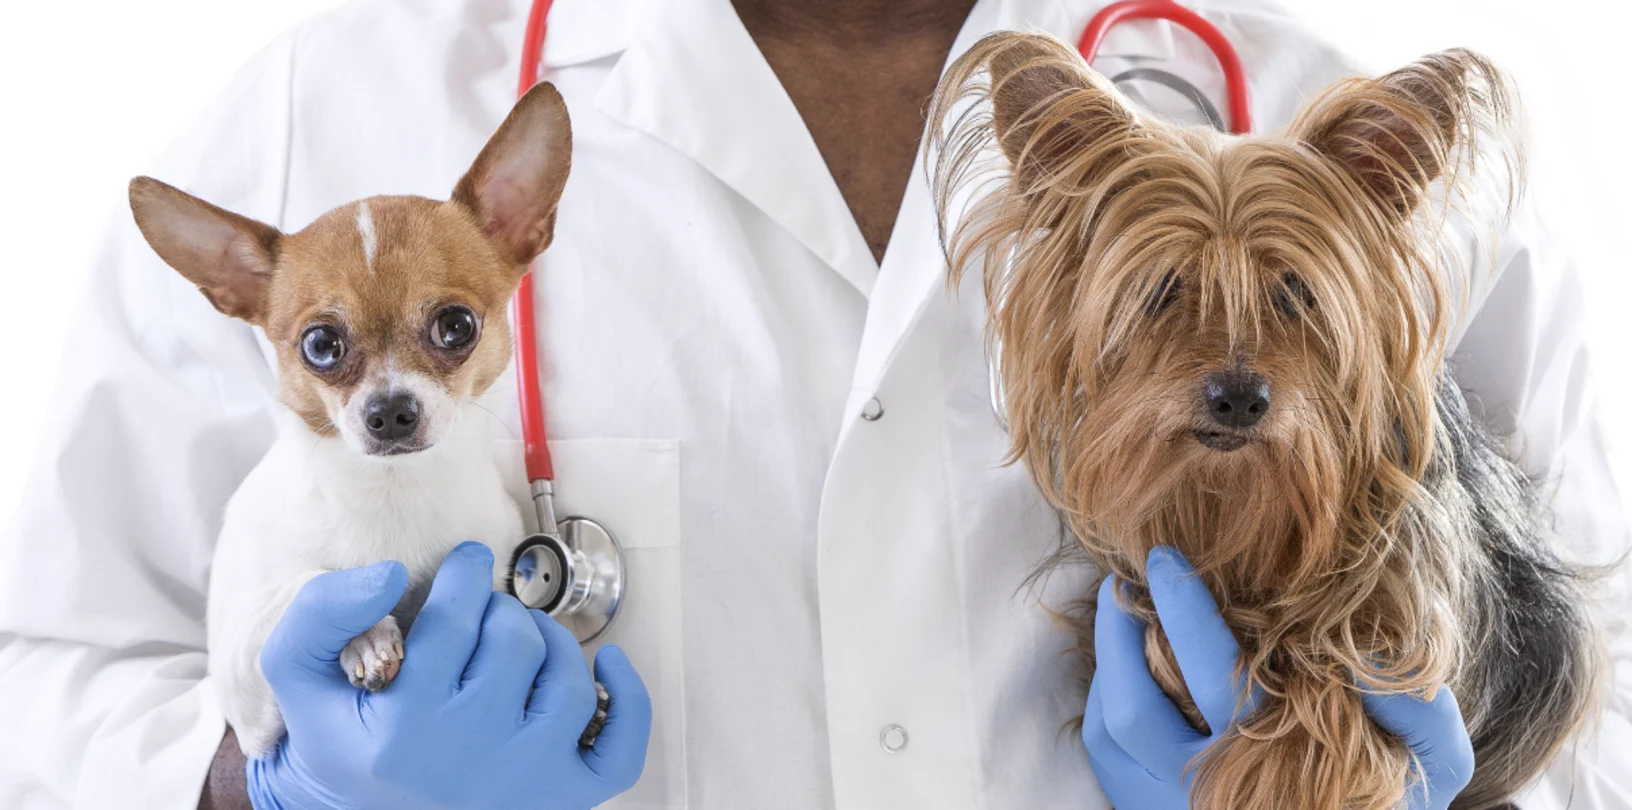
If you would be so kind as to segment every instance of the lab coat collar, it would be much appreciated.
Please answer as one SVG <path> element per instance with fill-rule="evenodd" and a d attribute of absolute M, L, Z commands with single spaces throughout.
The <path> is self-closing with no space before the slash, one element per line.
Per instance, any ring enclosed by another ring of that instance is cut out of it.
<path fill-rule="evenodd" d="M 872 296 L 879 268 L 801 116 L 728 0 L 562 0 L 551 12 L 547 48 L 559 47 L 547 64 L 596 58 L 628 39 L 595 104 L 601 112 L 678 149 L 773 220 L 865 296 Z M 1003 29 L 1040 29 L 1075 39 L 1086 19 L 1106 3 L 1094 0 L 980 0 L 961 33 L 953 57 L 984 34 Z M 1113 29 L 1104 56 L 1172 57 L 1172 34 L 1166 23 L 1130 23 Z"/>
<path fill-rule="evenodd" d="M 793 103 L 742 24 L 729 0 L 563 0 L 552 14 L 548 48 L 560 41 L 564 51 L 551 60 L 581 59 L 617 46 L 617 37 L 628 36 L 628 43 L 597 99 L 597 109 L 664 142 L 688 156 L 773 220 L 862 293 L 870 297 L 880 271 L 836 184 Z M 1065 32 L 1104 3 L 1096 1 L 1083 8 L 1069 8 L 1066 0 L 981 0 L 961 35 L 959 52 L 981 34 L 1009 28 Z M 1172 53 L 1172 37 L 1164 24 L 1119 25 L 1106 45 L 1106 55 L 1160 57 Z M 585 43 L 572 50 L 565 39 L 585 30 Z"/>
<path fill-rule="evenodd" d="M 547 68 L 559 68 L 595 60 L 624 51 L 640 30 L 639 21 L 674 3 L 663 0 L 554 0 L 549 16 L 543 60 Z M 1070 42 L 1073 24 L 1078 27 L 1107 2 L 1100 0 L 999 0 L 999 29 L 1034 29 L 1058 32 Z M 1118 25 L 1111 30 L 1100 50 L 1103 56 L 1136 59 L 1171 59 L 1174 47 L 1171 24 L 1157 21 L 1143 21 Z M 513 0 L 519 4 L 523 19 L 531 0 Z"/>
<path fill-rule="evenodd" d="M 795 106 L 727 0 L 668 0 L 648 16 L 607 80 L 597 101 L 598 109 L 629 126 L 645 132 L 685 154 L 793 235 L 799 242 L 867 296 L 877 274 L 876 262 Z"/>
<path fill-rule="evenodd" d="M 652 0 L 554 0 L 549 12 L 542 61 L 546 69 L 560 68 L 592 61 L 622 52 L 628 45 L 642 15 L 651 12 Z M 532 0 L 516 0 L 521 6 L 521 18 L 525 19 Z"/>

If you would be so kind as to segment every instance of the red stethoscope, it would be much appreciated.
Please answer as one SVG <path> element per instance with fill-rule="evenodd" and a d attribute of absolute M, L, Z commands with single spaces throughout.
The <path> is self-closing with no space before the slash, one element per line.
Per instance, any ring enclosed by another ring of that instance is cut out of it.
<path fill-rule="evenodd" d="M 528 607 L 543 610 L 573 632 L 580 643 L 587 643 L 604 633 L 618 615 L 627 587 L 627 569 L 620 544 L 605 526 L 586 517 L 571 517 L 557 521 L 554 506 L 554 466 L 547 440 L 540 380 L 533 295 L 533 272 L 523 274 L 510 309 L 514 330 L 514 353 L 526 469 L 539 529 L 518 546 L 511 563 L 510 592 Z M 517 94 L 518 99 L 538 82 L 550 0 L 534 0 L 524 37 Z"/>
<path fill-rule="evenodd" d="M 1218 60 L 1225 79 L 1229 114 L 1227 127 L 1211 109 L 1210 102 L 1187 85 L 1175 85 L 1172 75 L 1138 69 L 1111 77 L 1112 82 L 1119 83 L 1124 79 L 1149 78 L 1161 81 L 1190 95 L 1217 128 L 1236 134 L 1246 134 L 1252 130 L 1247 83 L 1239 55 L 1222 32 L 1210 22 L 1173 0 L 1125 0 L 1105 7 L 1091 19 L 1078 42 L 1078 49 L 1088 63 L 1092 63 L 1111 28 L 1122 22 L 1144 19 L 1163 19 L 1183 27 L 1202 40 Z"/>
<path fill-rule="evenodd" d="M 553 500 L 554 467 L 547 442 L 539 370 L 533 299 L 533 273 L 523 274 L 510 311 L 515 328 L 514 351 L 526 470 L 540 530 L 523 541 L 512 560 L 511 591 L 527 606 L 544 610 L 572 630 L 581 642 L 588 642 L 605 632 L 617 615 L 627 588 L 627 572 L 621 548 L 611 533 L 599 523 L 584 517 L 556 518 Z M 1079 51 L 1090 64 L 1111 28 L 1122 22 L 1140 19 L 1166 19 L 1198 35 L 1219 60 L 1228 89 L 1229 131 L 1239 134 L 1250 131 L 1247 86 L 1239 56 L 1223 34 L 1209 22 L 1172 0 L 1125 0 L 1105 7 L 1091 19 L 1078 43 Z M 521 57 L 518 98 L 538 82 L 550 0 L 534 0 L 528 19 Z M 1170 75 L 1131 70 L 1124 78 L 1150 78 L 1173 86 Z M 1190 93 L 1217 127 L 1225 128 L 1203 96 Z M 994 405 L 1000 395 L 994 390 Z"/>

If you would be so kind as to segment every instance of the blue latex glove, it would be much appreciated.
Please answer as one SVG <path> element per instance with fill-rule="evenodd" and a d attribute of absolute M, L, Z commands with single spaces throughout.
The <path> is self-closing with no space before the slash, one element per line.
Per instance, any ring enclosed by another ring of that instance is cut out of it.
<path fill-rule="evenodd" d="M 1097 667 L 1090 690 L 1082 733 L 1095 776 L 1117 810 L 1186 810 L 1189 806 L 1189 766 L 1218 736 L 1254 711 L 1257 695 L 1243 701 L 1244 685 L 1234 674 L 1241 651 L 1204 584 L 1184 557 L 1171 548 L 1157 548 L 1148 556 L 1147 577 L 1154 604 L 1188 689 L 1214 734 L 1208 737 L 1194 730 L 1150 675 L 1144 653 L 1145 626 L 1121 610 L 1115 599 L 1113 578 L 1107 578 L 1100 591 L 1095 633 Z M 1456 701 L 1448 688 L 1440 688 L 1434 700 L 1425 702 L 1407 695 L 1362 695 L 1367 710 L 1382 727 L 1402 738 L 1421 761 L 1426 779 L 1408 792 L 1408 806 L 1414 810 L 1443 810 L 1467 784 L 1472 772 L 1473 754 Z"/>
<path fill-rule="evenodd" d="M 491 589 L 493 558 L 486 546 L 466 542 L 448 554 L 405 641 L 405 657 L 395 682 L 375 694 L 351 686 L 337 661 L 344 644 L 386 616 L 404 594 L 407 571 L 396 561 L 322 574 L 305 584 L 272 632 L 261 654 L 261 667 L 278 700 L 289 733 L 275 750 L 247 765 L 250 796 L 258 810 L 322 808 L 541 808 L 585 810 L 630 788 L 643 769 L 651 722 L 650 697 L 624 653 L 609 645 L 596 656 L 595 675 L 611 694 L 607 722 L 593 748 L 579 748 L 577 741 L 597 706 L 594 684 L 574 636 L 549 617 Z"/>
<path fill-rule="evenodd" d="M 1370 717 L 1386 730 L 1400 738 L 1420 761 L 1423 778 L 1418 784 L 1412 785 L 1407 797 L 1407 806 L 1415 810 L 1445 810 L 1471 780 L 1475 764 L 1474 752 L 1456 699 L 1449 687 L 1440 687 L 1432 700 L 1422 701 L 1410 695 L 1362 693 L 1362 701 Z"/>

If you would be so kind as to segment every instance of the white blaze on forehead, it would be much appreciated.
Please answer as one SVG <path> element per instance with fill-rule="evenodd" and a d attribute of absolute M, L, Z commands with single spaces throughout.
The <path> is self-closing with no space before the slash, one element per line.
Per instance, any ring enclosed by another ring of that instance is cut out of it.
<path fill-rule="evenodd" d="M 374 223 L 367 202 L 359 202 L 357 216 L 357 225 L 363 248 L 367 270 L 373 272 L 377 250 L 377 241 Z"/>

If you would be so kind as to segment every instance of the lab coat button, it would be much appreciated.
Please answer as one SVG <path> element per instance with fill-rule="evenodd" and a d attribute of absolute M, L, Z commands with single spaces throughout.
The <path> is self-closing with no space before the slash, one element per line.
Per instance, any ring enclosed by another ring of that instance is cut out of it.
<path fill-rule="evenodd" d="M 884 409 L 882 403 L 877 397 L 872 397 L 864 406 L 861 413 L 861 417 L 865 420 L 870 421 L 877 421 L 884 415 Z"/>
<path fill-rule="evenodd" d="M 881 747 L 887 752 L 893 754 L 899 754 L 905 749 L 909 741 L 909 736 L 902 726 L 895 724 L 889 724 L 882 729 L 879 738 Z"/>

